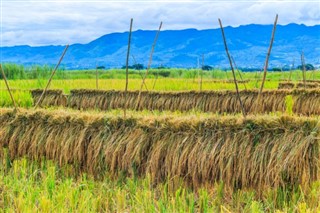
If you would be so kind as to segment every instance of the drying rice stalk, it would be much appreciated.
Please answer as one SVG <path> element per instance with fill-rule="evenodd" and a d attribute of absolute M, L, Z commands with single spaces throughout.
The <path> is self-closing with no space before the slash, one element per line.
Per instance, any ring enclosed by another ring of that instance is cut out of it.
<path fill-rule="evenodd" d="M 320 86 L 320 84 L 316 82 L 299 82 L 298 84 L 297 82 L 296 88 L 303 88 L 308 89 L 319 88 Z"/>
<path fill-rule="evenodd" d="M 278 86 L 278 89 L 293 89 L 295 86 L 295 84 L 290 82 L 280 82 Z"/>
<path fill-rule="evenodd" d="M 299 90 L 294 90 L 293 93 L 293 97 L 294 103 L 293 108 L 293 112 L 297 114 L 308 115 L 320 115 L 320 91 L 319 89 L 307 90 L 301 89 Z"/>
<path fill-rule="evenodd" d="M 73 164 L 78 173 L 85 172 L 97 178 L 101 178 L 106 172 L 116 179 L 120 175 L 130 176 L 137 175 L 141 177 L 149 174 L 154 184 L 173 178 L 181 178 L 185 183 L 194 188 L 205 186 L 211 186 L 218 181 L 223 181 L 225 186 L 229 191 L 244 188 L 255 188 L 258 193 L 269 187 L 291 187 L 299 185 L 306 188 L 311 182 L 320 179 L 319 164 L 320 160 L 319 147 L 320 126 L 318 119 L 298 117 L 284 117 L 258 116 L 243 118 L 231 116 L 225 117 L 217 116 L 201 118 L 195 116 L 179 117 L 145 117 L 125 119 L 118 117 L 106 116 L 101 114 L 75 113 L 60 111 L 47 112 L 43 110 L 31 111 L 24 110 L 18 113 L 5 109 L 0 112 L 0 148 L 8 148 L 11 160 L 24 156 L 37 161 L 44 159 L 54 160 L 58 165 Z"/>
<path fill-rule="evenodd" d="M 80 109 L 99 109 L 104 110 L 117 109 L 121 109 L 126 106 L 129 109 L 143 110 L 176 111 L 185 111 L 196 110 L 204 112 L 225 113 L 237 113 L 241 112 L 241 107 L 236 91 L 210 91 L 164 92 L 142 92 L 140 95 L 140 101 L 138 106 L 136 106 L 136 101 L 140 91 L 128 91 L 128 96 L 127 101 L 124 101 L 124 91 L 118 91 L 86 90 L 72 90 L 69 99 L 69 107 Z M 254 108 L 255 106 L 259 105 L 258 113 L 274 112 L 276 111 L 285 112 L 286 108 L 285 103 L 285 98 L 291 91 L 280 90 L 278 91 L 275 90 L 265 91 L 261 94 L 261 100 L 258 103 L 258 91 L 255 90 L 239 91 L 240 98 L 247 113 L 255 113 Z"/>
<path fill-rule="evenodd" d="M 47 90 L 43 99 L 40 106 L 44 107 L 53 106 L 62 106 L 66 107 L 67 105 L 67 96 L 63 94 L 63 91 L 61 90 Z M 43 93 L 43 90 L 37 89 L 35 90 L 31 90 L 31 94 L 33 99 L 33 103 L 37 103 L 39 100 L 39 99 Z"/>
<path fill-rule="evenodd" d="M 320 87 L 320 84 L 316 82 L 309 82 L 305 83 L 303 82 L 299 82 L 296 84 L 289 82 L 281 82 L 280 84 L 279 82 L 278 89 L 284 89 L 303 88 L 309 89 L 318 88 Z"/>

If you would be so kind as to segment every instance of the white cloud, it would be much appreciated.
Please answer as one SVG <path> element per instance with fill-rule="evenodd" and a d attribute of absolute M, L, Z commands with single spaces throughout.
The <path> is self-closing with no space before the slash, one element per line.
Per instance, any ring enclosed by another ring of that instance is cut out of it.
<path fill-rule="evenodd" d="M 36 45 L 55 44 L 78 43 L 86 43 L 107 33 L 128 31 L 130 17 L 134 18 L 134 30 L 141 29 L 157 29 L 160 21 L 163 21 L 163 30 L 170 29 L 177 29 L 194 28 L 201 29 L 218 28 L 217 18 L 221 18 L 223 22 L 224 26 L 238 26 L 252 23 L 261 24 L 272 24 L 276 13 L 279 14 L 279 24 L 298 23 L 302 23 L 308 25 L 320 24 L 320 3 L 316 1 L 239 1 L 185 1 L 181 0 L 169 1 L 135 1 L 131 0 L 109 1 L 78 1 L 74 0 L 64 1 L 60 0 L 56 1 L 32 1 L 2 0 L 2 46 L 19 45 L 23 44 Z"/>

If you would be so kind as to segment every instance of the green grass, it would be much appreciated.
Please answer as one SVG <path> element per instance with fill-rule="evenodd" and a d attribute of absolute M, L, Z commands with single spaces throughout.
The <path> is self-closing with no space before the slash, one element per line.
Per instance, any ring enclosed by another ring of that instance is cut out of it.
<path fill-rule="evenodd" d="M 13 91 L 13 95 L 19 107 L 30 107 L 32 104 L 31 96 L 28 90 L 35 89 L 43 89 L 47 83 L 47 79 L 21 79 L 17 80 L 8 80 L 10 87 Z M 200 88 L 199 79 L 185 78 L 159 78 L 154 88 L 155 91 L 182 91 L 199 90 Z M 96 79 L 53 79 L 49 88 L 52 89 L 61 89 L 67 94 L 73 89 L 96 89 Z M 209 77 L 203 78 L 202 89 L 205 90 L 235 90 L 235 86 L 233 83 L 217 82 L 213 82 L 216 80 Z M 121 78 L 117 79 L 99 79 L 98 84 L 98 88 L 104 90 L 124 90 L 125 86 L 125 79 Z M 3 80 L 0 80 L 0 106 L 12 106 L 10 98 Z M 271 73 L 267 76 L 270 80 L 265 82 L 265 89 L 277 89 L 279 82 L 279 73 Z M 141 78 L 129 78 L 128 90 L 139 90 L 141 86 Z M 260 87 L 261 82 L 252 80 L 246 83 L 247 89 L 255 89 Z M 154 79 L 146 79 L 146 83 L 148 90 L 152 90 L 154 83 Z M 254 75 L 251 73 L 244 73 L 247 80 Z M 239 89 L 242 90 L 246 88 L 243 83 L 239 83 Z M 293 73 L 294 76 L 297 73 Z M 317 79 L 320 79 L 319 75 Z"/>
<path fill-rule="evenodd" d="M 72 78 L 66 79 L 60 79 L 60 77 L 53 79 L 49 88 L 52 89 L 62 89 L 67 95 L 71 89 L 96 89 L 96 81 L 93 71 L 86 71 L 86 79 L 82 79 L 84 71 L 66 71 L 65 76 L 72 75 Z M 183 73 L 180 78 L 176 77 L 165 78 L 163 77 L 159 78 L 154 88 L 155 91 L 179 91 L 200 90 L 199 78 L 190 78 L 187 74 L 193 72 L 193 70 L 179 70 Z M 47 83 L 47 79 L 43 78 L 36 79 L 27 79 L 9 80 L 10 88 L 14 91 L 13 94 L 15 99 L 19 106 L 24 107 L 30 107 L 32 104 L 31 96 L 28 91 L 32 89 L 43 89 Z M 235 90 L 235 86 L 233 83 L 215 82 L 214 81 L 228 75 L 229 80 L 231 77 L 231 72 L 215 71 L 217 75 L 215 79 L 212 78 L 211 73 L 206 71 L 206 74 L 203 79 L 202 88 L 204 90 Z M 125 86 L 125 82 L 123 70 L 120 70 L 121 72 L 117 78 L 105 79 L 99 79 L 98 84 L 98 89 L 109 90 L 124 90 Z M 278 87 L 279 79 L 284 77 L 288 77 L 289 73 L 269 72 L 268 77 L 269 81 L 265 81 L 265 89 L 275 89 Z M 0 106 L 12 106 L 12 104 L 3 79 L 0 82 Z M 247 89 L 252 89 L 260 87 L 261 82 L 255 80 L 255 73 L 242 73 L 244 79 L 252 79 L 246 83 Z M 135 74 L 130 76 L 128 87 L 129 90 L 139 90 L 141 85 L 141 77 L 135 78 Z M 145 80 L 148 90 L 152 90 L 154 83 L 154 79 L 150 78 Z M 299 80 L 301 72 L 300 71 L 296 71 L 292 73 L 292 80 Z M 245 89 L 244 83 L 239 83 L 239 89 L 241 90 Z M 315 79 L 320 79 L 320 74 L 318 71 Z M 309 71 L 308 75 L 311 79 L 313 73 Z M 117 72 L 115 69 L 110 71 L 100 71 L 103 72 Z M 179 73 L 177 69 L 174 73 Z M 79 77 L 77 80 L 73 77 Z"/>
<path fill-rule="evenodd" d="M 14 98 L 18 106 L 23 107 L 28 107 L 32 106 L 32 97 L 28 90 L 35 89 L 43 89 L 46 84 L 46 80 L 36 80 L 9 80 L 10 87 L 13 91 Z M 199 82 L 189 79 L 162 78 L 158 80 L 154 90 L 157 91 L 178 91 L 199 90 Z M 71 89 L 96 89 L 96 83 L 95 79 L 76 79 L 64 80 L 54 79 L 50 85 L 50 89 L 62 89 L 67 95 Z M 99 89 L 108 90 L 124 90 L 125 84 L 125 79 L 101 79 L 99 82 Z M 234 84 L 230 83 L 221 83 L 213 82 L 209 79 L 204 79 L 202 87 L 203 90 L 234 90 L 235 88 Z M 0 106 L 4 107 L 13 106 L 10 97 L 5 85 L 4 81 L 0 81 Z M 128 87 L 129 90 L 139 90 L 141 85 L 141 79 L 130 79 Z M 278 85 L 278 81 L 268 81 L 264 84 L 266 89 L 275 89 Z M 152 89 L 154 83 L 152 79 L 147 79 L 146 84 L 149 90 Z M 246 84 L 248 88 L 256 88 L 256 82 L 252 81 Z M 244 89 L 244 84 L 239 84 L 239 89 Z"/>
<path fill-rule="evenodd" d="M 218 182 L 214 188 L 203 188 L 196 192 L 182 186 L 176 189 L 172 189 L 170 179 L 165 183 L 153 186 L 148 176 L 143 178 L 128 178 L 110 179 L 106 173 L 104 180 L 95 180 L 85 174 L 74 176 L 73 167 L 69 165 L 62 168 L 57 167 L 52 161 L 33 162 L 23 159 L 12 162 L 0 151 L 0 212 L 94 212 L 98 211 L 117 212 L 247 212 L 320 212 L 320 180 L 313 183 L 309 190 L 304 192 L 299 188 L 288 191 L 280 189 L 266 189 L 262 197 L 257 197 L 254 190 L 241 190 L 231 194 L 222 190 L 223 184 Z M 12 65 L 12 67 L 6 68 L 10 87 L 14 89 L 13 95 L 18 105 L 22 107 L 32 107 L 31 95 L 27 90 L 45 87 L 49 75 L 52 68 L 48 67 L 34 67 L 29 70 L 20 71 L 27 68 Z M 199 90 L 198 70 L 171 69 L 168 77 L 159 76 L 155 90 L 164 91 Z M 96 89 L 95 71 L 67 71 L 59 70 L 49 89 L 62 89 L 65 93 L 69 93 L 71 89 Z M 109 89 L 123 90 L 125 86 L 124 70 L 108 70 L 99 72 L 99 89 L 111 90 Z M 227 72 L 217 70 L 209 72 L 204 71 L 202 90 L 234 90 L 235 86 L 231 83 L 213 83 L 212 79 L 231 79 L 232 75 L 230 71 Z M 265 89 L 276 89 L 280 79 L 289 79 L 289 72 L 271 72 L 266 76 L 270 80 L 265 83 Z M 0 106 L 12 106 L 11 100 L 2 79 L 0 85 Z M 140 74 L 136 71 L 130 71 L 129 90 L 139 90 L 141 83 Z M 254 79 L 261 79 L 261 74 L 254 73 L 242 73 L 243 79 L 251 79 L 246 88 L 258 88 L 261 84 Z M 167 112 L 145 112 L 138 112 L 142 116 L 147 116 L 161 114 L 171 114 Z M 292 80 L 296 81 L 302 79 L 301 71 L 293 71 Z M 148 89 L 152 88 L 155 75 L 151 74 L 146 81 Z M 292 98 L 288 97 L 286 101 L 288 105 L 287 113 L 292 113 Z M 320 71 L 313 78 L 313 72 L 307 72 L 307 79 L 320 79 Z M 109 113 L 122 114 L 122 110 L 115 110 Z M 243 84 L 239 84 L 239 89 L 244 89 Z M 205 114 L 197 112 L 188 112 L 192 114 Z"/>
<path fill-rule="evenodd" d="M 291 192 L 278 189 L 267 189 L 261 198 L 258 198 L 253 190 L 240 190 L 232 194 L 227 193 L 222 190 L 224 183 L 217 183 L 215 187 L 209 189 L 203 188 L 196 192 L 182 186 L 175 189 L 171 189 L 170 180 L 157 186 L 153 186 L 149 177 L 140 178 L 138 179 L 134 177 L 125 179 L 121 178 L 114 180 L 110 179 L 107 175 L 105 179 L 98 181 L 91 178 L 84 174 L 79 177 L 73 176 L 73 169 L 70 165 L 63 168 L 59 168 L 50 161 L 42 161 L 41 163 L 31 162 L 26 159 L 17 160 L 11 163 L 4 157 L 0 170 L 0 212 L 92 212 L 102 211 L 103 212 L 220 212 L 277 212 L 320 212 L 320 181 L 314 182 L 308 192 L 302 192 L 299 188 L 295 189 Z"/>

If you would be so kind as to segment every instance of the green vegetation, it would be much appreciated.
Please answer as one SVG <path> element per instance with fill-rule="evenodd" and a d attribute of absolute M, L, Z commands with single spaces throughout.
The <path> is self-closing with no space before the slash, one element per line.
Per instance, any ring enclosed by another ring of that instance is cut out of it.
<path fill-rule="evenodd" d="M 127 115 L 129 119 L 122 122 L 123 111 L 119 109 L 107 111 L 90 110 L 86 113 L 64 108 L 57 111 L 51 107 L 26 120 L 26 109 L 19 109 L 21 115 L 12 120 L 16 112 L 9 113 L 1 119 L 0 144 L 0 212 L 155 212 L 320 212 L 320 180 L 307 175 L 310 170 L 313 175 L 319 176 L 319 162 L 313 157 L 319 155 L 318 143 L 319 117 L 292 117 L 301 120 L 301 125 L 291 126 L 292 122 L 285 122 L 288 116 L 284 116 L 279 120 L 280 128 L 272 120 L 267 124 L 261 121 L 247 125 L 245 129 L 237 128 L 222 128 L 210 133 L 213 124 L 220 125 L 231 117 L 196 111 L 187 112 L 175 111 L 145 111 L 137 112 L 128 110 Z M 5 63 L 4 68 L 18 106 L 30 108 L 33 102 L 29 89 L 44 89 L 53 67 L 43 66 L 26 67 Z M 148 90 L 152 90 L 154 79 L 159 76 L 154 91 L 182 91 L 199 90 L 199 69 L 167 69 L 151 69 L 146 83 Z M 212 181 L 212 173 L 191 174 L 186 168 L 194 165 L 193 171 L 202 170 L 208 160 L 201 152 L 205 153 L 224 137 L 233 150 L 244 147 L 243 153 L 255 152 L 256 161 L 244 160 L 244 155 L 239 156 L 240 161 L 236 161 L 238 153 L 221 143 L 218 147 L 226 149 L 216 155 L 225 154 L 220 159 L 221 173 L 229 177 L 229 182 Z M 96 89 L 96 70 L 80 70 L 70 71 L 59 69 L 50 85 L 50 89 L 60 89 L 67 94 L 73 89 Z M 209 70 L 203 72 L 203 90 L 235 90 L 232 80 L 231 71 Z M 99 90 L 123 90 L 125 85 L 125 71 L 121 69 L 106 70 L 98 69 L 99 81 Z M 134 173 L 136 166 L 131 160 L 142 162 L 147 152 L 132 151 L 139 146 L 142 150 L 151 148 L 140 142 L 152 141 L 152 145 L 157 145 L 159 152 L 154 152 L 154 158 L 171 150 L 174 154 L 167 154 L 168 162 L 147 159 L 154 163 L 149 173 L 142 168 L 147 164 L 141 162 L 140 174 Z M 268 72 L 265 89 L 276 89 L 280 81 L 290 79 L 294 82 L 303 80 L 301 70 L 291 72 Z M 307 94 L 296 100 L 294 94 L 286 96 L 284 113 L 291 115 L 295 113 L 295 103 L 299 100 L 299 108 L 309 109 L 305 98 L 313 94 Z M 173 162 L 181 161 L 184 155 L 186 161 L 170 171 L 179 171 L 180 177 L 154 183 L 154 176 L 165 175 L 159 172 L 172 167 Z M 262 72 L 241 72 L 247 89 L 259 88 Z M 225 186 L 241 184 L 236 178 L 254 183 L 265 179 L 268 183 L 258 191 L 255 187 L 232 191 Z M 129 90 L 139 90 L 145 70 L 130 70 Z M 11 101 L 3 80 L 0 80 L 0 107 L 12 107 Z M 195 189 L 187 186 L 185 182 L 203 178 L 206 174 L 210 184 Z M 307 79 L 320 80 L 320 71 L 307 71 Z M 114 129 L 118 125 L 119 130 L 111 138 L 101 132 Z M 183 119 L 191 123 L 203 118 L 203 125 L 184 125 Z M 133 118 L 142 119 L 138 129 L 130 129 L 134 125 Z M 278 174 L 266 178 L 266 173 L 260 172 L 266 167 L 269 175 L 280 169 Z M 82 164 L 76 161 L 85 156 L 92 156 L 86 163 Z M 107 116 L 118 116 L 117 122 L 111 119 L 106 129 Z M 91 155 L 82 155 L 81 150 L 89 151 L 87 145 L 91 145 Z M 221 119 L 221 123 L 207 121 L 212 116 Z M 272 111 L 265 118 L 284 114 Z M 265 159 L 273 155 L 274 163 L 267 164 Z M 100 178 L 96 178 L 90 171 L 83 168 L 92 168 Z M 237 126 L 242 116 L 238 114 L 234 116 Z M 80 143 L 79 131 L 83 131 L 82 137 L 87 138 Z M 48 156 L 56 156 L 47 159 L 44 151 L 48 148 Z M 248 175 L 244 172 L 251 167 L 253 172 Z M 180 146 L 174 146 L 172 141 L 180 141 Z M 210 145 L 204 146 L 201 140 L 209 141 Z M 277 181 L 282 182 L 275 187 L 269 187 Z M 279 187 L 283 184 L 292 183 L 290 187 Z M 131 147 L 132 155 L 128 157 L 129 149 L 123 147 Z M 240 90 L 244 90 L 244 83 L 239 83 Z M 108 149 L 101 144 L 108 140 Z M 46 115 L 40 117 L 41 113 L 51 113 L 51 117 Z M 150 127 L 154 118 L 160 120 Z M 117 164 L 111 171 L 107 166 Z M 302 119 L 312 120 L 311 125 Z M 187 160 L 194 153 L 192 162 Z M 256 135 L 253 131 L 260 125 Z M 11 110 L 2 108 L 2 113 Z M 98 170 L 105 167 L 101 175 Z M 133 173 L 120 173 L 127 170 Z M 99 115 L 100 119 L 92 123 Z M 46 141 L 49 136 L 52 143 Z M 52 147 L 56 147 L 57 151 L 52 151 Z M 176 121 L 168 122 L 175 117 Z M 311 130 L 313 124 L 318 125 Z M 248 135 L 241 137 L 246 131 Z M 249 120 L 256 119 L 253 115 Z M 115 142 L 118 138 L 122 143 Z M 298 186 L 300 179 L 303 184 Z M 307 129 L 309 134 L 303 134 Z M 166 168 L 160 167 L 166 163 Z M 49 117 L 55 121 L 50 122 Z M 197 164 L 201 159 L 203 163 Z M 274 149 L 270 148 L 273 143 Z M 127 160 L 122 157 L 127 156 Z"/>
<path fill-rule="evenodd" d="M 303 192 L 299 187 L 292 192 L 268 188 L 259 199 L 254 190 L 240 190 L 232 194 L 224 192 L 222 183 L 218 184 L 213 188 L 209 189 L 202 188 L 195 192 L 183 186 L 174 189 L 167 183 L 160 184 L 155 187 L 150 181 L 150 177 L 140 178 L 124 178 L 115 180 L 107 177 L 99 181 L 94 180 L 85 174 L 76 177 L 71 174 L 72 166 L 57 167 L 52 161 L 31 162 L 24 158 L 13 162 L 3 160 L 0 170 L 0 212 L 92 212 L 220 212 L 313 212 L 320 212 L 320 182 L 318 181 L 312 184 L 308 192 Z"/>
<path fill-rule="evenodd" d="M 217 69 L 200 71 L 200 69 L 164 68 L 159 69 L 151 69 L 149 72 L 148 78 L 154 78 L 157 76 L 160 78 L 170 78 L 197 79 L 199 74 L 203 73 L 203 78 L 208 79 L 232 79 L 232 74 L 230 70 L 225 71 Z M 4 64 L 3 67 L 6 75 L 8 79 L 16 80 L 19 79 L 48 79 L 54 67 L 46 66 L 40 66 L 36 65 L 28 67 L 25 67 L 21 65 L 11 64 Z M 96 70 L 70 70 L 58 69 L 54 79 L 96 79 Z M 269 80 L 289 79 L 290 74 L 291 76 L 291 80 L 302 80 L 302 74 L 301 70 L 294 70 L 291 75 L 289 71 L 269 72 L 268 76 Z M 98 69 L 99 79 L 125 79 L 125 69 Z M 253 80 L 257 79 L 261 79 L 262 71 L 245 72 L 241 72 L 243 79 L 249 79 Z M 129 75 L 131 79 L 141 79 L 141 75 L 145 75 L 145 69 L 141 70 L 129 69 Z M 320 79 L 320 71 L 308 70 L 307 73 L 307 79 Z M 237 71 L 237 79 L 240 80 L 240 76 Z M 1 74 L 0 78 L 2 78 Z"/>

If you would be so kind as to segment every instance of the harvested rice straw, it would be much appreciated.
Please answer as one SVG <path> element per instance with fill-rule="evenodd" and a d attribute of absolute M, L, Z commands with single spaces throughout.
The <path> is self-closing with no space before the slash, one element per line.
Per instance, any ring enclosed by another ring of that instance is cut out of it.
<path fill-rule="evenodd" d="M 102 178 L 107 173 L 113 178 L 136 175 L 143 177 L 150 174 L 153 185 L 174 178 L 180 178 L 186 184 L 195 189 L 213 186 L 216 182 L 223 181 L 226 189 L 233 191 L 238 189 L 253 188 L 260 194 L 265 188 L 276 187 L 290 188 L 301 185 L 302 189 L 306 188 L 314 181 L 320 179 L 319 164 L 320 160 L 319 147 L 320 126 L 318 119 L 314 118 L 280 116 L 249 116 L 245 119 L 238 116 L 189 116 L 133 117 L 126 119 L 122 117 L 102 114 L 59 111 L 31 110 L 26 110 L 16 113 L 9 109 L 0 111 L 0 149 L 7 148 L 9 152 L 9 158 L 13 160 L 25 156 L 38 162 L 44 159 L 55 161 L 60 166 L 68 164 L 74 165 L 76 174 L 85 172 L 98 179 Z"/>

